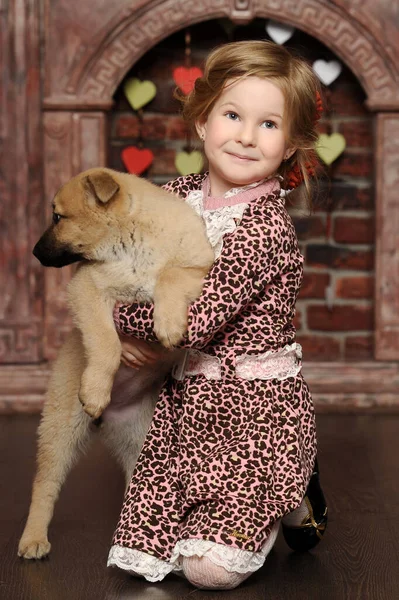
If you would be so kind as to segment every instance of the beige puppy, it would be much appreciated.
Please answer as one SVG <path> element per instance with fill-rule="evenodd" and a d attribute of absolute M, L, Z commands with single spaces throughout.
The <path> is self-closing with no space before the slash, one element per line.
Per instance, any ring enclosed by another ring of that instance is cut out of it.
<path fill-rule="evenodd" d="M 172 348 L 180 342 L 186 330 L 188 305 L 200 295 L 204 278 L 214 259 L 202 221 L 190 207 L 176 197 L 140 178 L 99 167 L 81 173 L 60 189 L 53 201 L 53 222 L 32 251 L 44 266 L 61 267 L 81 260 L 81 264 L 68 287 L 69 304 L 76 326 L 61 349 L 53 368 L 39 431 L 37 468 L 28 520 L 19 545 L 18 554 L 26 558 L 41 558 L 50 552 L 47 532 L 59 491 L 79 449 L 86 443 L 93 428 L 91 418 L 98 418 L 112 401 L 104 416 L 103 433 L 113 452 L 121 462 L 128 481 L 146 433 L 160 386 L 176 357 L 175 352 L 166 352 L 159 364 L 136 371 L 120 365 L 121 345 L 113 323 L 112 312 L 116 302 L 150 301 L 154 303 L 154 327 L 158 339 L 167 348 Z"/>

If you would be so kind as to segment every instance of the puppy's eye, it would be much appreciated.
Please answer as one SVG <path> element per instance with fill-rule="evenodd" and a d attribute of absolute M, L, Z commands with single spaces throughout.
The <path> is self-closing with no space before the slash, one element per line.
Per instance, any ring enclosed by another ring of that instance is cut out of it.
<path fill-rule="evenodd" d="M 53 213 L 53 222 L 54 224 L 58 224 L 61 219 L 61 215 L 57 213 Z"/>

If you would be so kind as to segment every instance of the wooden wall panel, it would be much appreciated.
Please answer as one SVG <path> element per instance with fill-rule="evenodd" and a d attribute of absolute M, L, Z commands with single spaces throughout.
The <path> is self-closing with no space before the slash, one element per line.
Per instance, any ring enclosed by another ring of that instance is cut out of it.
<path fill-rule="evenodd" d="M 42 227 L 42 175 L 40 71 L 39 0 L 11 0 L 2 4 L 0 15 L 0 70 L 1 76 L 0 99 L 0 201 L 1 219 L 0 344 L 0 363 L 22 363 L 38 361 L 43 357 L 41 341 L 43 302 L 42 291 L 44 274 L 30 252 Z"/>
<path fill-rule="evenodd" d="M 377 120 L 376 153 L 377 157 L 376 188 L 377 197 L 376 216 L 376 284 L 375 290 L 376 324 L 375 357 L 380 360 L 399 360 L 399 192 L 399 113 L 378 115 Z"/>
<path fill-rule="evenodd" d="M 73 176 L 86 169 L 96 166 L 102 166 L 106 165 L 105 150 L 106 140 L 105 117 L 104 113 L 55 111 L 46 111 L 44 115 L 44 145 L 45 179 L 46 213 L 47 223 L 51 220 L 51 205 L 54 195 L 61 186 Z M 45 270 L 45 289 L 44 293 L 45 315 L 44 338 L 45 342 L 44 355 L 46 359 L 53 359 L 71 326 L 71 321 L 68 313 L 66 301 L 66 288 L 75 267 L 71 266 L 60 269 L 49 268 Z"/>

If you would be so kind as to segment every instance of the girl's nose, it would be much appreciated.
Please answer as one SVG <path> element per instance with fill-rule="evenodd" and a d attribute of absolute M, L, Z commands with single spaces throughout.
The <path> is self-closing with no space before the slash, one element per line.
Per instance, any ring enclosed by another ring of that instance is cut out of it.
<path fill-rule="evenodd" d="M 250 124 L 245 124 L 243 123 L 238 132 L 238 137 L 237 141 L 241 143 L 244 146 L 252 146 L 256 145 L 256 133 L 254 127 Z"/>

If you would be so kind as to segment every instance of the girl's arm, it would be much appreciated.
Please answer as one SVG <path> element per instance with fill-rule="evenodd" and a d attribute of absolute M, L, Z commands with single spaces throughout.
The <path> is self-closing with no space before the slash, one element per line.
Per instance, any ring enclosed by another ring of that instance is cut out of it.
<path fill-rule="evenodd" d="M 265 287 L 281 271 L 289 245 L 288 232 L 282 217 L 274 213 L 273 218 L 255 217 L 247 226 L 238 226 L 234 232 L 225 238 L 221 256 L 216 261 L 205 279 L 202 295 L 190 305 L 188 313 L 188 329 L 180 347 L 200 349 L 207 345 L 219 330 L 260 294 Z M 117 307 L 114 315 L 116 327 L 125 334 L 149 341 L 157 341 L 153 329 L 153 304 L 136 304 Z"/>

